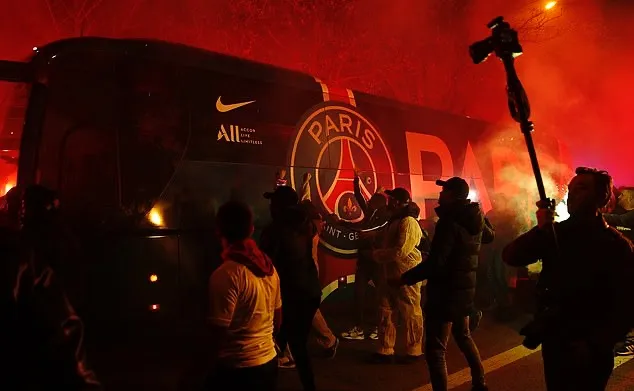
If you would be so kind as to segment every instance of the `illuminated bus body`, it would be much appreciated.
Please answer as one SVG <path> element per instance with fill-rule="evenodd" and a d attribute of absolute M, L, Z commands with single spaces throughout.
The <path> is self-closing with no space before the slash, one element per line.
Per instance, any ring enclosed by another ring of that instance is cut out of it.
<path fill-rule="evenodd" d="M 362 171 L 362 190 L 367 197 L 379 188 L 408 187 L 422 210 L 422 218 L 432 218 L 438 191 L 434 180 L 457 175 L 467 177 L 485 211 L 492 208 L 492 196 L 501 181 L 495 176 L 496 166 L 513 164 L 513 157 L 497 157 L 483 138 L 491 133 L 491 124 L 335 87 L 311 76 L 185 46 L 155 41 L 76 38 L 39 47 L 29 63 L 2 63 L 0 79 L 27 84 L 29 92 L 19 156 L 18 184 L 40 183 L 58 190 L 64 215 L 82 244 L 81 269 L 84 273 L 85 311 L 101 318 L 126 320 L 150 316 L 174 320 L 203 312 L 208 274 L 218 260 L 219 246 L 213 231 L 214 211 L 228 199 L 242 199 L 252 206 L 256 220 L 256 235 L 269 220 L 268 203 L 261 195 L 275 186 L 275 173 L 285 167 L 289 184 L 299 189 L 305 172 L 311 173 L 311 198 L 326 215 L 334 213 L 347 222 L 359 221 L 363 215 L 352 194 L 353 167 Z M 320 242 L 320 271 L 325 297 L 340 284 L 353 281 L 358 233 L 330 222 Z M 559 145 L 556 140 L 544 139 L 545 151 L 558 159 Z"/>

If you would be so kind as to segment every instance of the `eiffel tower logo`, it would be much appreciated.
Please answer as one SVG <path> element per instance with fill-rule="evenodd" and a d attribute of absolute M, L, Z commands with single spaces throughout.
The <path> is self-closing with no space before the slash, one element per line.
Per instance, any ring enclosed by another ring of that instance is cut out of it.
<path fill-rule="evenodd" d="M 333 181 L 326 193 L 322 196 L 322 201 L 326 208 L 336 214 L 343 220 L 354 222 L 362 220 L 364 216 L 363 212 L 354 197 L 353 186 L 355 165 L 352 152 L 350 139 L 342 138 L 340 144 L 339 164 Z M 368 190 L 365 184 L 361 181 L 360 186 L 362 194 L 368 200 L 373 193 Z"/>

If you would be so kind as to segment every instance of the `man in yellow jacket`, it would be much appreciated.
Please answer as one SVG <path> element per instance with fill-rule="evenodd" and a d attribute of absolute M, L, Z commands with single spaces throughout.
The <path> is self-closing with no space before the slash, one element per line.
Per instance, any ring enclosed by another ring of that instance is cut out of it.
<path fill-rule="evenodd" d="M 392 217 L 381 248 L 373 251 L 373 258 L 378 264 L 377 290 L 380 308 L 379 337 L 379 349 L 373 360 L 378 363 L 391 363 L 395 353 L 394 349 L 396 338 L 396 325 L 399 321 L 405 326 L 406 334 L 406 354 L 402 360 L 406 363 L 416 361 L 422 356 L 423 319 L 421 305 L 421 283 L 409 286 L 394 287 L 387 283 L 392 279 L 397 277 L 422 262 L 422 256 L 418 246 L 422 237 L 422 231 L 416 218 L 420 210 L 412 201 L 409 192 L 402 187 L 384 192 L 389 196 L 389 207 L 392 213 Z"/>

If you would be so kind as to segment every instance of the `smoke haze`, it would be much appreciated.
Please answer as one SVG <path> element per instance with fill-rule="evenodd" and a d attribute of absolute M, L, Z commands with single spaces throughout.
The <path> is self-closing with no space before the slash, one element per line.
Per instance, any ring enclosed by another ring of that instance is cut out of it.
<path fill-rule="evenodd" d="M 631 0 L 564 0 L 548 11 L 543 10 L 546 2 L 527 0 L 508 1 L 496 0 L 401 0 L 397 1 L 371 0 L 185 0 L 178 2 L 163 0 L 5 0 L 0 23 L 0 35 L 13 38 L 0 40 L 0 58 L 23 59 L 30 55 L 32 47 L 62 38 L 82 35 L 153 38 L 183 43 L 310 73 L 338 85 L 490 121 L 508 123 L 508 129 L 518 129 L 508 118 L 502 65 L 494 58 L 478 66 L 471 63 L 467 49 L 469 44 L 488 35 L 485 23 L 502 14 L 519 30 L 525 54 L 517 60 L 518 71 L 530 97 L 536 132 L 551 132 L 568 145 L 574 163 L 609 169 L 618 185 L 634 185 L 631 124 L 629 118 L 629 90 L 634 84 L 634 74 L 630 69 L 633 56 L 634 16 Z M 7 100 L 8 89 L 3 83 L 0 93 L 0 109 Z M 558 171 L 548 166 L 558 163 L 543 161 L 546 171 Z M 512 177 L 518 173 L 504 173 Z"/>

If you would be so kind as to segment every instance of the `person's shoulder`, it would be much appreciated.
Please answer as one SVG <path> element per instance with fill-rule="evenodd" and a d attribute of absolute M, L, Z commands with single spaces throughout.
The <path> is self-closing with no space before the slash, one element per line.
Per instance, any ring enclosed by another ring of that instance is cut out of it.
<path fill-rule="evenodd" d="M 280 280 L 279 275 L 276 268 L 274 266 L 273 269 L 273 275 L 272 273 L 269 277 L 268 275 L 267 278 L 270 278 L 273 282 L 278 284 L 279 286 L 279 282 Z"/>
<path fill-rule="evenodd" d="M 231 260 L 224 260 L 221 264 L 211 275 L 211 280 L 225 279 L 232 280 L 238 280 L 242 278 L 247 274 L 248 268 L 242 264 Z"/>
<path fill-rule="evenodd" d="M 621 251 L 624 251 L 629 253 L 634 254 L 634 245 L 630 239 L 623 235 L 623 233 L 614 227 L 608 226 L 606 231 L 608 232 L 610 240 L 617 246 L 618 246 Z"/>
<path fill-rule="evenodd" d="M 421 229 L 420 225 L 417 219 L 411 216 L 407 216 L 402 219 L 401 218 L 400 224 L 401 228 L 405 228 L 417 231 L 420 231 Z"/>

